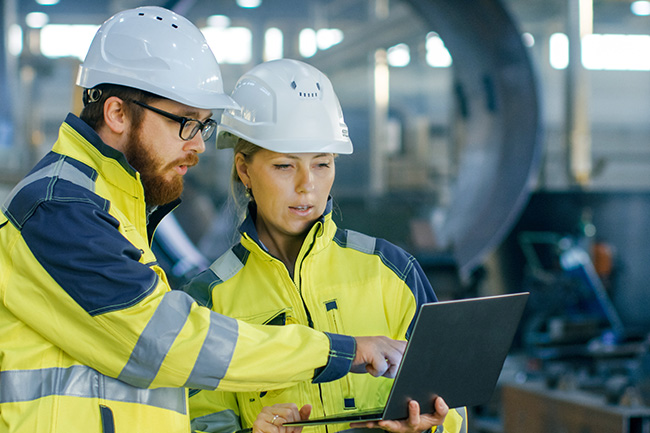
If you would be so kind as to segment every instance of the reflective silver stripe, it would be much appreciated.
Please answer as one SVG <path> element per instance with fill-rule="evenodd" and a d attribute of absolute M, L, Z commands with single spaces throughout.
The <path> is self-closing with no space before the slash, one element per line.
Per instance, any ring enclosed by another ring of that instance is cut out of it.
<path fill-rule="evenodd" d="M 147 389 L 137 388 L 112 378 L 106 376 L 86 366 L 74 366 L 67 368 L 50 368 L 38 370 L 13 370 L 0 372 L 0 404 L 31 401 L 50 396 L 68 396 L 86 398 L 94 398 L 146 405 L 186 414 L 186 405 L 185 392 L 183 388 L 169 388 Z"/>
<path fill-rule="evenodd" d="M 353 249 L 369 254 L 374 253 L 376 241 L 376 238 L 351 230 L 347 230 L 347 239 L 346 246 Z"/>
<path fill-rule="evenodd" d="M 3 205 L 3 211 L 6 212 L 11 202 L 18 192 L 26 186 L 41 179 L 57 177 L 87 189 L 93 192 L 95 191 L 95 184 L 94 180 L 90 178 L 78 169 L 63 159 L 60 159 L 55 162 L 29 175 L 20 181 L 9 194 Z"/>
<path fill-rule="evenodd" d="M 231 361 L 234 352 L 238 337 L 238 322 L 234 319 L 211 311 L 210 326 L 205 341 L 192 371 L 185 386 L 190 388 L 209 389 L 214 389 L 218 386 L 221 379 L 225 376 Z"/>
<path fill-rule="evenodd" d="M 229 409 L 192 419 L 191 426 L 192 431 L 211 432 L 235 432 L 242 429 L 240 419 L 233 410 Z"/>
<path fill-rule="evenodd" d="M 168 352 L 184 325 L 189 314 L 193 300 L 189 295 L 180 291 L 172 291 L 165 294 L 160 304 L 139 338 L 132 352 L 129 360 L 119 375 L 118 379 L 141 388 L 147 388 L 154 379 Z"/>
<path fill-rule="evenodd" d="M 211 264 L 210 268 L 222 281 L 226 281 L 233 276 L 243 268 L 243 265 L 239 259 L 231 249 L 230 249 Z"/>
<path fill-rule="evenodd" d="M 79 186 L 84 188 L 92 192 L 95 192 L 95 181 L 89 177 L 81 171 L 72 165 L 64 161 L 63 165 L 59 173 L 58 172 L 58 177 Z"/>

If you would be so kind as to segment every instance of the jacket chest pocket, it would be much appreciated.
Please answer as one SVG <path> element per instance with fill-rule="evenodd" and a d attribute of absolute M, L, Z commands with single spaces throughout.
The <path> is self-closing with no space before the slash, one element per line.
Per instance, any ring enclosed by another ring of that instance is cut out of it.
<path fill-rule="evenodd" d="M 290 319 L 292 315 L 292 309 L 288 307 L 282 307 L 260 312 L 254 312 L 253 314 L 243 315 L 229 312 L 231 316 L 237 319 L 251 324 L 260 325 L 271 325 L 282 326 L 290 322 Z"/>
<path fill-rule="evenodd" d="M 271 406 L 277 402 L 286 403 L 291 401 L 285 401 L 281 399 L 277 401 L 277 396 L 286 390 L 282 390 L 255 392 L 246 392 L 238 393 L 237 397 L 239 401 L 240 417 L 242 424 L 242 428 L 247 428 L 251 427 L 264 406 Z M 253 315 L 244 317 L 237 318 L 253 324 L 257 324 L 279 326 L 283 326 L 291 321 L 291 308 L 283 308 L 275 310 L 267 311 Z"/>
<path fill-rule="evenodd" d="M 152 263 L 157 260 L 154 254 L 149 247 L 148 240 L 144 239 L 141 235 L 137 230 L 135 226 L 130 224 L 131 225 L 127 225 L 121 226 L 121 232 L 133 246 L 140 250 L 141 254 L 139 262 L 145 264 Z"/>
<path fill-rule="evenodd" d="M 332 299 L 324 302 L 329 328 L 329 331 L 340 334 L 345 334 L 345 330 L 340 312 L 338 305 L 338 301 L 336 299 Z"/>
<path fill-rule="evenodd" d="M 340 334 L 347 334 L 339 307 L 337 299 L 332 299 L 324 302 L 329 327 L 329 331 Z M 355 410 L 357 407 L 355 400 L 353 387 L 350 375 L 346 375 L 345 377 L 336 382 L 340 383 L 341 391 L 341 395 L 343 398 L 343 410 Z"/>

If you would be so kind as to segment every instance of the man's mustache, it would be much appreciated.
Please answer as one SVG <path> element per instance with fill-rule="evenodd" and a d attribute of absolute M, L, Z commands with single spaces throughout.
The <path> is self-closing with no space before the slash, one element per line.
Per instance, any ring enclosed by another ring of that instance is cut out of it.
<path fill-rule="evenodd" d="M 187 157 L 176 160 L 169 164 L 168 163 L 168 168 L 172 168 L 178 166 L 183 166 L 192 167 L 199 163 L 199 158 L 197 154 L 193 153 L 192 153 L 187 156 Z"/>

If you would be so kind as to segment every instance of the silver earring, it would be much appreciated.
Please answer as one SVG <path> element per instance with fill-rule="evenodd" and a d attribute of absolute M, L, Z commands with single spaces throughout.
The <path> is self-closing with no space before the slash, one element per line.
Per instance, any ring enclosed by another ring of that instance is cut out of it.
<path fill-rule="evenodd" d="M 251 197 L 252 199 L 252 192 L 251 188 L 247 185 L 245 185 L 245 196 L 250 199 Z"/>

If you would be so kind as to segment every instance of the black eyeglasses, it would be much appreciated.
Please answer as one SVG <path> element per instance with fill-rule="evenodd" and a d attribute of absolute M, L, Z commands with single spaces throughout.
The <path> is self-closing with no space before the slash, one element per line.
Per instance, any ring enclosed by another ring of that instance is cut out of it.
<path fill-rule="evenodd" d="M 190 141 L 200 130 L 203 141 L 207 141 L 212 136 L 217 126 L 217 122 L 212 119 L 209 119 L 204 122 L 199 120 L 180 116 L 173 114 L 139 101 L 135 100 L 130 100 L 135 104 L 152 111 L 167 118 L 180 123 L 179 137 L 185 141 Z"/>

